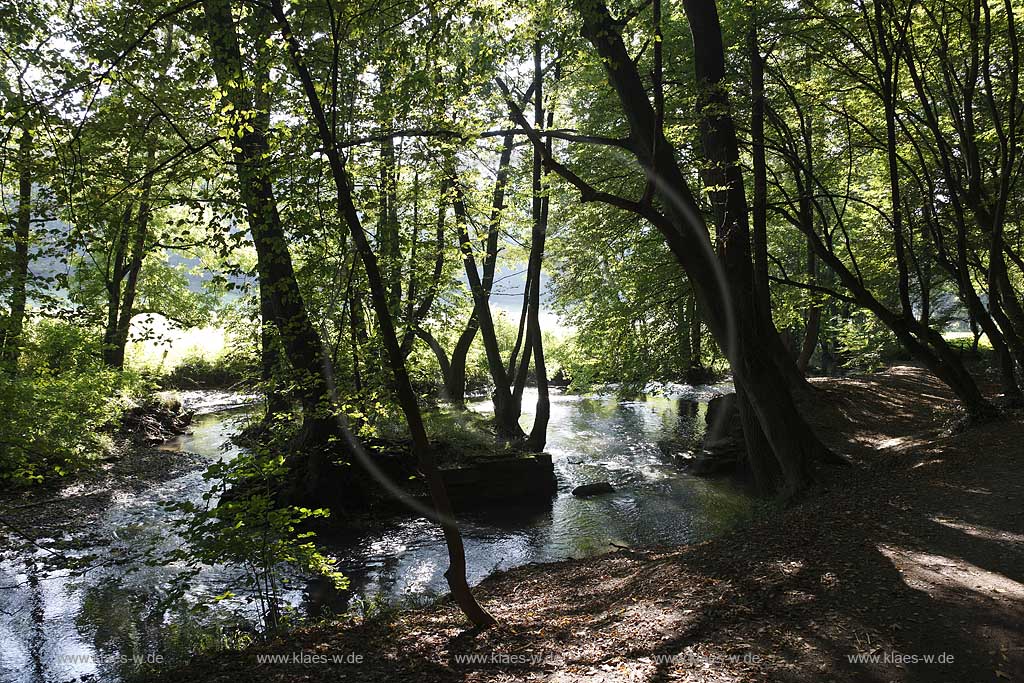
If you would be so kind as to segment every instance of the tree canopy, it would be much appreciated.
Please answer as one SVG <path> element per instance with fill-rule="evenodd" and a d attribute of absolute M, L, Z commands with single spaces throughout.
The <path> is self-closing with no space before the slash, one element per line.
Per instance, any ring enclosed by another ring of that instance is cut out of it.
<path fill-rule="evenodd" d="M 280 504 L 343 509 L 365 497 L 376 446 L 397 424 L 415 456 L 450 552 L 449 582 L 459 605 L 477 625 L 492 621 L 469 594 L 461 539 L 441 476 L 432 413 L 438 403 L 463 408 L 469 393 L 486 388 L 494 407 L 494 448 L 539 454 L 545 446 L 554 377 L 578 389 L 732 377 L 745 444 L 744 465 L 763 494 L 792 498 L 807 488 L 817 467 L 844 461 L 823 444 L 797 406 L 808 376 L 874 368 L 899 355 L 919 362 L 950 388 L 970 424 L 994 419 L 998 412 L 966 364 L 963 349 L 985 342 L 1005 402 L 1020 403 L 1024 347 L 1024 248 L 1020 4 L 1007 0 L 719 0 L 577 0 L 570 2 L 311 0 L 0 1 L 0 348 L 4 377 L 0 405 L 22 411 L 1 439 L 0 478 L 19 483 L 63 474 L 94 458 L 103 426 L 117 416 L 78 405 L 90 427 L 73 440 L 32 421 L 69 392 L 91 405 L 159 380 L 132 363 L 133 344 L 155 336 L 154 315 L 181 329 L 216 324 L 232 330 L 229 353 L 267 400 L 263 425 L 286 453 Z M 537 386 L 535 418 L 528 430 L 521 423 L 526 385 Z"/>

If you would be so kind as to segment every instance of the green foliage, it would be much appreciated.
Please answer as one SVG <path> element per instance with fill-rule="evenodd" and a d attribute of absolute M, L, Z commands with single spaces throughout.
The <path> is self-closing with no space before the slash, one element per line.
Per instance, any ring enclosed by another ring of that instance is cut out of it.
<path fill-rule="evenodd" d="M 286 472 L 283 455 L 255 451 L 241 454 L 229 462 L 216 462 L 202 476 L 212 486 L 203 496 L 200 505 L 190 501 L 165 503 L 167 508 L 178 515 L 175 525 L 184 543 L 167 555 L 155 555 L 151 561 L 156 563 L 177 562 L 189 569 L 176 579 L 169 599 L 182 599 L 192 587 L 191 581 L 204 565 L 226 564 L 245 568 L 244 572 L 228 584 L 218 587 L 220 594 L 203 596 L 214 602 L 232 599 L 241 593 L 246 603 L 254 603 L 259 621 L 265 631 L 274 632 L 286 626 L 289 620 L 284 593 L 296 572 L 323 577 L 339 590 L 348 586 L 348 580 L 335 566 L 335 561 L 320 551 L 314 542 L 315 533 L 305 528 L 311 520 L 329 517 L 330 510 L 276 505 L 270 489 Z"/>
<path fill-rule="evenodd" d="M 488 415 L 474 411 L 440 407 L 423 410 L 423 421 L 432 442 L 435 446 L 435 454 L 442 465 L 449 466 L 463 460 L 485 457 L 502 452 L 502 447 L 496 444 L 493 425 Z M 408 443 L 410 439 L 407 426 L 398 413 L 387 418 L 379 420 L 369 432 L 372 436 L 391 442 Z"/>
<path fill-rule="evenodd" d="M 18 374 L 14 376 L 0 375 L 0 411 L 5 417 L 0 423 L 0 484 L 15 485 L 41 482 L 86 468 L 112 449 L 112 435 L 123 412 L 134 405 L 146 387 L 137 374 L 107 369 L 99 359 L 99 344 L 96 330 L 49 319 L 30 326 Z"/>
<path fill-rule="evenodd" d="M 494 431 L 490 421 L 485 415 L 470 411 L 439 409 L 424 412 L 424 423 L 432 439 L 441 446 L 442 453 L 454 458 L 492 455 L 499 450 L 495 443 Z"/>
<path fill-rule="evenodd" d="M 944 335 L 947 342 L 961 358 L 978 363 L 984 367 L 995 367 L 997 362 L 996 355 L 989 339 L 981 333 L 976 342 L 972 333 L 966 333 L 948 333 Z"/>
<path fill-rule="evenodd" d="M 951 346 L 962 352 L 973 352 L 975 349 L 975 342 L 973 336 L 969 333 L 965 334 L 955 333 L 948 333 L 943 336 Z M 977 340 L 977 351 L 980 353 L 991 353 L 993 349 L 991 342 L 984 334 L 981 334 Z"/>
<path fill-rule="evenodd" d="M 178 326 L 186 328 L 208 325 L 217 303 L 216 293 L 204 289 L 196 291 L 191 287 L 189 277 L 191 269 L 182 264 L 171 265 L 170 254 L 161 250 L 156 253 L 148 254 L 143 263 L 139 278 L 137 297 L 134 309 L 136 313 L 155 313 L 164 316 Z M 103 318 L 110 283 L 106 282 L 102 271 L 95 266 L 90 259 L 73 260 L 75 270 L 70 282 L 73 293 L 73 300 L 95 315 L 96 323 Z M 156 336 L 143 326 L 134 336 L 138 339 L 150 339 Z"/>
<path fill-rule="evenodd" d="M 19 370 L 23 375 L 41 375 L 45 374 L 82 373 L 95 369 L 100 362 L 100 335 L 98 329 L 55 319 L 43 319 L 31 326 L 25 344 L 25 349 L 21 359 Z"/>
<path fill-rule="evenodd" d="M 212 358 L 197 352 L 187 356 L 160 378 L 160 384 L 166 387 L 183 389 L 194 388 L 224 388 L 237 387 L 244 384 L 253 384 L 257 379 L 257 371 L 254 365 L 254 359 L 243 354 L 229 350 Z"/>
<path fill-rule="evenodd" d="M 351 613 L 363 623 L 379 623 L 388 624 L 395 620 L 400 610 L 399 606 L 389 600 L 387 596 L 382 593 L 376 593 L 368 598 L 357 596 L 352 601 Z"/>
<path fill-rule="evenodd" d="M 567 376 L 571 378 L 571 386 L 574 391 L 585 391 L 590 388 L 606 383 L 609 376 L 609 369 L 600 356 L 587 347 L 587 343 L 578 336 L 573 336 L 565 341 L 553 355 Z"/>
<path fill-rule="evenodd" d="M 834 332 L 845 368 L 872 371 L 882 368 L 898 357 L 904 357 L 905 353 L 891 330 L 865 311 L 857 311 L 850 317 L 837 320 Z"/>
<path fill-rule="evenodd" d="M 623 216 L 597 221 L 591 206 L 564 208 L 573 229 L 552 240 L 552 257 L 557 269 L 553 287 L 557 306 L 577 331 L 565 350 L 553 352 L 577 389 L 614 382 L 636 387 L 656 380 L 682 380 L 688 368 L 710 364 L 714 356 L 703 352 L 700 358 L 694 357 L 688 304 L 692 294 L 689 284 L 663 242 L 650 227 Z"/>

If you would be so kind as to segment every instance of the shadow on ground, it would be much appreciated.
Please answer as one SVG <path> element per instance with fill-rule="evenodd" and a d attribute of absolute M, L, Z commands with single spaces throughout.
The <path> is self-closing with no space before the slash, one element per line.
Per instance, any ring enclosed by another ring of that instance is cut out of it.
<path fill-rule="evenodd" d="M 166 672 L 164 680 L 215 681 L 507 681 L 1004 681 L 1024 678 L 1024 422 L 1020 413 L 955 435 L 945 433 L 956 417 L 952 400 L 943 386 L 918 368 L 899 367 L 867 378 L 820 382 L 806 408 L 822 437 L 858 464 L 853 469 L 823 472 L 819 487 L 799 505 L 766 516 L 723 537 L 687 548 L 620 551 L 592 560 L 528 566 L 491 576 L 478 588 L 478 596 L 503 625 L 480 633 L 468 631 L 451 604 L 400 615 L 396 620 L 308 630 L 246 652 L 201 658 L 184 670 Z M 334 656 L 361 652 L 362 664 L 259 664 L 258 654 L 299 652 Z"/>

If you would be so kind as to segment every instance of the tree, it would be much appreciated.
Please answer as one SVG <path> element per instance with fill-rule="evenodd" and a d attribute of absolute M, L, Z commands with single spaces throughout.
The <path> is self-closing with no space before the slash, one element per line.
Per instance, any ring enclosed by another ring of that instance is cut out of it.
<path fill-rule="evenodd" d="M 321 341 L 309 318 L 296 278 L 267 163 L 270 151 L 267 128 L 270 116 L 269 103 L 261 94 L 270 76 L 265 65 L 256 59 L 256 70 L 245 69 L 230 4 L 227 0 L 205 0 L 204 7 L 213 68 L 227 101 L 223 108 L 239 180 L 239 192 L 245 207 L 257 255 L 261 311 L 270 313 L 288 360 L 295 372 L 303 411 L 303 422 L 300 434 L 292 445 L 291 469 L 296 473 L 288 498 L 306 503 L 338 506 L 337 491 L 333 486 L 334 478 L 329 475 L 333 457 L 331 449 L 340 446 L 347 450 L 354 439 L 335 413 Z M 355 494 L 355 487 L 349 487 L 348 494 Z"/>
<path fill-rule="evenodd" d="M 713 189 L 719 256 L 715 257 L 708 239 L 709 231 L 686 178 L 678 166 L 676 152 L 666 138 L 633 60 L 628 54 L 617 23 L 602 3 L 585 1 L 575 5 L 583 23 L 583 34 L 598 53 L 631 131 L 628 140 L 606 139 L 604 143 L 624 148 L 635 157 L 662 206 L 643 200 L 638 201 L 598 190 L 546 153 L 546 165 L 580 191 L 584 201 L 600 201 L 638 214 L 656 226 L 693 283 L 713 333 L 730 360 L 739 394 L 750 467 L 763 488 L 772 488 L 776 473 L 781 475 L 783 489 L 791 495 L 807 484 L 811 461 L 828 457 L 828 452 L 799 415 L 765 337 L 765 329 L 753 308 L 753 280 L 742 178 L 736 163 L 737 147 L 730 117 L 722 111 L 728 100 L 720 87 L 724 56 L 715 8 L 686 6 L 694 37 L 696 73 L 703 92 L 702 142 L 710 166 L 704 171 Z M 521 127 L 530 128 L 519 110 L 514 113 Z M 535 147 L 544 143 L 535 130 L 530 136 Z M 759 449 L 766 439 L 770 454 Z"/>
<path fill-rule="evenodd" d="M 468 618 L 477 626 L 487 626 L 495 623 L 494 619 L 478 605 L 469 588 L 466 576 L 464 547 L 448 496 L 426 433 L 416 396 L 410 381 L 390 310 L 388 296 L 375 253 L 368 240 L 351 194 L 351 181 L 310 71 L 303 58 L 301 47 L 279 0 L 272 0 L 271 10 L 286 44 L 292 67 L 298 77 L 330 166 L 337 197 L 339 215 L 343 217 L 360 256 L 369 284 L 372 301 L 391 370 L 394 376 L 397 399 L 408 424 L 420 470 L 426 479 L 434 507 L 435 516 L 444 533 L 449 555 L 449 567 L 445 575 L 454 598 Z"/>

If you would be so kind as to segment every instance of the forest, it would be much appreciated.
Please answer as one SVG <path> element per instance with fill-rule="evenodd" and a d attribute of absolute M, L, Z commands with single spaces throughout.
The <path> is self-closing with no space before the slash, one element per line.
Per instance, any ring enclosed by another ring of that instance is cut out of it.
<path fill-rule="evenodd" d="M 1024 96 L 1021 87 L 1024 5 L 1014 0 L 460 0 L 0 0 L 0 682 L 171 681 L 1003 681 L 1024 679 Z"/>

